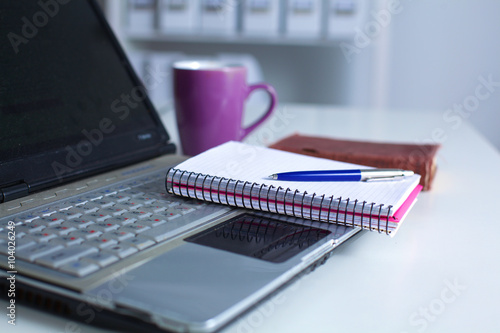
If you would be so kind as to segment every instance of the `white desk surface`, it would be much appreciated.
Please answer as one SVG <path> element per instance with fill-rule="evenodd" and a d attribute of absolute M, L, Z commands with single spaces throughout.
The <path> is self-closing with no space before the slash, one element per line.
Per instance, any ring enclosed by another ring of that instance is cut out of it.
<path fill-rule="evenodd" d="M 294 132 L 343 138 L 427 143 L 439 140 L 443 145 L 438 154 L 438 170 L 432 191 L 421 193 L 418 201 L 394 238 L 367 232 L 337 250 L 325 264 L 297 281 L 226 328 L 224 333 L 294 332 L 500 332 L 500 219 L 494 211 L 500 197 L 500 153 L 474 129 L 461 118 L 448 123 L 443 117 L 443 111 L 429 112 L 393 112 L 378 110 L 361 110 L 299 105 L 281 105 L 272 119 L 245 141 L 256 144 L 269 144 Z M 20 306 L 17 311 L 17 327 L 8 326 L 5 316 L 0 322 L 0 332 L 65 332 L 69 321 Z M 174 140 L 178 140 L 172 114 L 168 111 L 163 118 Z M 78 332 L 105 332 L 79 323 L 76 327 Z M 6 312 L 3 300 L 0 305 Z"/>

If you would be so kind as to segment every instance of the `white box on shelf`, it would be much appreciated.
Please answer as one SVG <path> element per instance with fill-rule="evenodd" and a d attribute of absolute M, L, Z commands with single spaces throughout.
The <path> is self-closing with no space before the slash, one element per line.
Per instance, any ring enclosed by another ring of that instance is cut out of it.
<path fill-rule="evenodd" d="M 211 34 L 230 35 L 237 33 L 237 17 L 239 0 L 202 0 L 200 4 L 201 33 Z"/>
<path fill-rule="evenodd" d="M 287 0 L 286 15 L 286 34 L 290 37 L 321 37 L 322 31 L 322 0 Z"/>
<path fill-rule="evenodd" d="M 331 38 L 348 38 L 353 36 L 356 32 L 356 30 L 362 30 L 366 20 L 369 4 L 367 0 L 329 0 L 328 17 L 328 36 Z"/>
<path fill-rule="evenodd" d="M 276 36 L 279 34 L 280 26 L 281 7 L 280 5 L 281 1 L 277 0 L 247 0 L 243 2 L 242 19 L 242 29 L 244 34 L 248 36 Z"/>
<path fill-rule="evenodd" d="M 153 33 L 155 29 L 155 18 L 156 0 L 128 0 L 127 12 L 128 20 L 128 31 L 132 34 L 146 34 Z"/>
<path fill-rule="evenodd" d="M 176 34 L 191 33 L 195 32 L 199 27 L 199 8 L 200 10 L 199 0 L 160 0 L 159 5 L 159 26 L 162 33 L 172 33 Z"/>

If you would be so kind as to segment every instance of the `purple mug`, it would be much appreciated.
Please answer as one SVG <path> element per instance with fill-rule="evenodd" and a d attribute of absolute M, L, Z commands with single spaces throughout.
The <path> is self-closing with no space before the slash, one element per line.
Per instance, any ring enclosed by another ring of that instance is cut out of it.
<path fill-rule="evenodd" d="M 181 61 L 173 64 L 173 75 L 174 95 L 177 123 L 183 154 L 192 156 L 230 140 L 241 141 L 266 119 L 270 116 L 277 102 L 277 96 L 273 87 L 264 83 L 252 85 L 247 85 L 246 78 L 246 68 L 241 65 L 231 65 L 216 61 Z M 267 91 L 271 98 L 269 107 L 263 116 L 248 127 L 243 128 L 242 123 L 245 101 L 252 92 L 258 89 L 263 89 Z"/>

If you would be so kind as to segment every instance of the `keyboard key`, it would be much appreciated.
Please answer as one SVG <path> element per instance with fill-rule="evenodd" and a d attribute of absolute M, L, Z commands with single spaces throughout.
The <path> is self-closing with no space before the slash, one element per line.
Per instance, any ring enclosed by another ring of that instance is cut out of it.
<path fill-rule="evenodd" d="M 8 230 L 4 231 L 6 232 L 1 232 L 0 235 L 0 239 L 7 240 L 5 241 L 14 240 L 18 237 L 23 237 L 27 233 L 18 231 L 17 228 L 16 229 L 14 232 L 14 234 L 8 234 L 12 231 Z"/>
<path fill-rule="evenodd" d="M 152 228 L 144 224 L 141 224 L 139 220 L 138 222 L 137 222 L 123 226 L 119 229 L 122 231 L 131 232 L 137 234 L 137 233 L 141 233 Z"/>
<path fill-rule="evenodd" d="M 156 194 L 160 199 L 159 201 L 163 204 L 165 204 L 176 205 L 180 203 L 179 201 L 179 197 L 175 197 L 174 195 L 168 193 L 163 190 L 164 191 L 160 191 Z"/>
<path fill-rule="evenodd" d="M 126 191 L 128 196 L 128 191 L 132 190 L 131 189 L 130 186 L 126 185 L 122 185 L 124 184 L 117 186 L 113 187 L 113 189 L 114 189 L 118 192 L 122 192 Z"/>
<path fill-rule="evenodd" d="M 59 212 L 63 212 L 68 210 L 69 209 L 73 207 L 73 205 L 66 202 L 64 202 L 52 207 L 53 208 L 59 211 Z"/>
<path fill-rule="evenodd" d="M 108 195 L 105 197 L 107 198 L 114 201 L 118 204 L 124 202 L 128 201 L 132 198 L 130 196 L 114 192 L 116 193 Z"/>
<path fill-rule="evenodd" d="M 41 230 L 45 229 L 45 226 L 44 225 L 33 222 L 25 225 L 16 226 L 15 231 L 16 229 L 16 233 L 20 233 L 23 232 L 27 234 L 43 231 Z"/>
<path fill-rule="evenodd" d="M 99 266 L 96 264 L 91 262 L 85 261 L 77 261 L 79 262 L 75 262 L 65 265 L 62 266 L 58 269 L 61 271 L 78 277 L 82 277 L 98 270 Z"/>
<path fill-rule="evenodd" d="M 0 230 L 3 229 L 7 229 L 7 227 L 11 226 L 15 225 L 13 226 L 23 225 L 24 223 L 24 221 L 15 221 L 15 219 L 1 219 L 0 222 Z"/>
<path fill-rule="evenodd" d="M 115 202 L 111 200 L 106 199 L 108 198 L 102 198 L 104 199 L 100 199 L 93 201 L 94 203 L 98 204 L 103 208 L 109 207 L 115 205 Z"/>
<path fill-rule="evenodd" d="M 127 213 L 120 216 L 114 217 L 108 221 L 116 224 L 125 225 L 133 223 L 138 220 L 129 213 Z"/>
<path fill-rule="evenodd" d="M 81 257 L 89 254 L 98 252 L 97 248 L 87 246 L 75 245 L 76 246 L 67 247 L 44 256 L 42 256 L 35 260 L 36 262 L 49 267 L 56 268 L 70 263 L 76 261 Z"/>
<path fill-rule="evenodd" d="M 151 205 L 146 205 L 142 207 L 141 206 L 141 210 L 149 211 L 154 213 L 158 213 L 163 212 L 169 208 L 163 205 L 153 204 Z"/>
<path fill-rule="evenodd" d="M 162 224 L 167 222 L 165 217 L 160 215 L 153 215 L 149 217 L 141 220 L 140 223 L 146 225 L 150 227 L 155 227 Z"/>
<path fill-rule="evenodd" d="M 84 239 L 91 239 L 97 237 L 98 237 L 103 233 L 99 231 L 91 228 L 86 228 L 84 229 L 80 229 L 76 231 L 71 232 L 68 236 L 78 238 L 80 237 Z"/>
<path fill-rule="evenodd" d="M 84 214 L 77 211 L 73 210 L 75 209 L 73 207 L 69 212 L 68 210 L 68 214 L 65 220 L 67 221 L 75 219 L 78 219 L 82 217 L 83 215 Z"/>
<path fill-rule="evenodd" d="M 167 223 L 160 225 L 145 231 L 141 233 L 141 236 L 151 239 L 157 242 L 161 242 L 174 237 L 181 233 L 180 226 L 175 223 L 171 223 L 167 222 Z"/>
<path fill-rule="evenodd" d="M 199 200 L 191 199 L 186 202 L 182 204 L 188 206 L 189 206 L 195 209 L 197 209 L 201 207 L 201 206 L 205 206 L 208 204 L 204 201 Z"/>
<path fill-rule="evenodd" d="M 94 212 L 95 212 L 101 208 L 100 205 L 98 205 L 90 201 L 82 205 L 71 208 L 71 212 L 76 213 L 78 213 L 84 215 Z"/>
<path fill-rule="evenodd" d="M 178 212 L 173 210 L 168 209 L 170 210 L 165 210 L 167 211 L 156 213 L 161 216 L 162 216 L 168 220 L 172 220 L 181 216 L 182 215 Z"/>
<path fill-rule="evenodd" d="M 155 242 L 151 239 L 139 236 L 136 237 L 127 239 L 119 244 L 136 247 L 138 250 L 142 250 L 151 246 L 155 244 Z"/>
<path fill-rule="evenodd" d="M 168 211 L 173 212 L 177 212 L 182 215 L 184 215 L 188 213 L 192 212 L 196 209 L 194 207 L 186 204 L 182 204 L 168 209 Z"/>
<path fill-rule="evenodd" d="M 161 202 L 162 205 L 169 204 L 174 204 L 174 201 L 170 202 L 171 203 L 165 202 L 164 201 L 165 199 L 161 192 L 162 191 L 154 191 L 148 193 L 148 196 L 154 199 L 159 202 Z M 164 192 L 164 189 L 163 190 Z M 156 205 L 156 202 L 155 203 Z"/>
<path fill-rule="evenodd" d="M 101 222 L 111 218 L 111 215 L 103 213 L 100 213 L 100 211 L 98 211 L 88 214 L 85 215 L 85 218 L 89 219 L 95 222 Z"/>
<path fill-rule="evenodd" d="M 50 216 L 53 218 L 59 219 L 63 221 L 72 219 L 80 217 L 83 214 L 75 212 L 74 212 L 70 210 L 65 210 L 67 211 L 61 211 Z"/>
<path fill-rule="evenodd" d="M 46 208 L 40 211 L 34 212 L 34 214 L 41 216 L 49 216 L 57 212 L 57 211 L 51 208 Z"/>
<path fill-rule="evenodd" d="M 123 207 L 120 207 L 116 205 L 115 206 L 109 207 L 99 210 L 99 213 L 108 215 L 115 216 L 121 215 L 129 211 Z"/>
<path fill-rule="evenodd" d="M 79 229 L 88 227 L 90 225 L 95 224 L 95 222 L 89 220 L 75 219 L 74 220 L 66 221 L 65 221 L 60 225 L 65 227 Z"/>
<path fill-rule="evenodd" d="M 16 225 L 20 223 L 28 223 L 40 218 L 39 215 L 38 215 L 30 213 L 26 214 L 23 214 L 14 218 L 13 220 L 16 224 Z"/>
<path fill-rule="evenodd" d="M 80 237 L 68 236 L 70 235 L 66 236 L 62 236 L 49 240 L 49 243 L 52 244 L 59 244 L 65 246 L 71 246 L 81 244 L 84 240 L 84 239 Z"/>
<path fill-rule="evenodd" d="M 20 237 L 16 236 L 15 243 L 16 247 L 16 251 L 18 251 L 28 247 L 36 244 L 36 243 L 32 238 L 26 237 Z"/>
<path fill-rule="evenodd" d="M 142 204 L 137 202 L 138 201 L 130 200 L 132 201 L 128 201 L 120 204 L 126 207 L 126 209 L 131 210 L 137 209 L 142 206 Z"/>
<path fill-rule="evenodd" d="M 36 243 L 33 239 L 25 237 L 16 237 L 15 242 L 15 250 L 16 252 L 25 248 L 35 245 Z M 7 255 L 8 255 L 9 239 L 2 237 L 0 237 L 0 253 Z"/>
<path fill-rule="evenodd" d="M 87 200 L 92 202 L 96 200 L 102 199 L 104 195 L 97 193 L 93 192 L 95 193 L 91 193 L 85 194 L 82 198 L 82 199 Z"/>
<path fill-rule="evenodd" d="M 116 256 L 112 254 L 103 252 L 98 252 L 92 254 L 81 257 L 80 261 L 85 262 L 87 262 L 99 265 L 101 267 L 105 267 L 119 260 L 119 257 Z"/>
<path fill-rule="evenodd" d="M 131 189 L 126 192 L 127 195 L 132 198 L 141 197 L 145 196 L 145 193 L 137 189 Z M 130 187 L 134 187 L 136 186 L 132 186 Z"/>
<path fill-rule="evenodd" d="M 101 223 L 97 223 L 90 226 L 88 227 L 94 230 L 97 230 L 103 233 L 106 232 L 108 232 L 119 228 L 121 226 L 118 224 L 111 223 L 105 222 L 99 222 Z"/>
<path fill-rule="evenodd" d="M 54 214 L 55 216 L 64 220 L 65 221 L 67 221 L 79 218 L 85 213 L 88 213 L 86 212 L 82 212 L 83 209 L 80 207 L 71 207 L 70 209 Z"/>
<path fill-rule="evenodd" d="M 102 235 L 99 236 L 99 237 L 88 240 L 85 243 L 85 245 L 102 249 L 105 248 L 118 244 L 118 241 L 114 239 L 107 238 Z"/>
<path fill-rule="evenodd" d="M 127 202 L 119 202 L 121 203 L 117 203 L 113 206 L 111 207 L 117 210 L 120 210 L 129 211 L 130 207 L 130 205 L 126 205 Z"/>
<path fill-rule="evenodd" d="M 149 211 L 142 210 L 142 206 L 140 209 L 136 210 L 133 211 L 128 214 L 131 214 L 126 216 L 131 216 L 134 218 L 138 219 L 138 220 L 146 218 L 152 215 L 152 212 L 147 212 Z"/>
<path fill-rule="evenodd" d="M 104 198 L 108 198 L 113 195 L 117 194 L 117 191 L 111 189 L 108 189 L 100 191 L 101 192 L 99 193 L 104 195 Z"/>
<path fill-rule="evenodd" d="M 46 226 L 52 226 L 60 224 L 64 221 L 63 220 L 54 215 L 50 215 L 52 216 L 44 216 L 37 220 L 36 224 L 43 224 Z"/>
<path fill-rule="evenodd" d="M 118 256 L 118 257 L 123 258 L 127 257 L 139 251 L 138 250 L 137 248 L 129 245 L 125 245 L 119 244 L 105 249 L 103 252 Z"/>
<path fill-rule="evenodd" d="M 54 238 L 58 237 L 58 235 L 53 233 L 48 233 L 44 231 L 40 232 L 31 233 L 25 237 L 29 237 L 37 241 L 38 242 L 46 242 Z"/>
<path fill-rule="evenodd" d="M 148 197 L 143 198 L 143 204 L 146 205 L 150 205 L 156 202 L 157 200 L 156 198 L 148 196 Z"/>
<path fill-rule="evenodd" d="M 71 232 L 76 230 L 76 228 L 72 226 L 60 225 L 56 225 L 58 226 L 54 226 L 46 228 L 42 231 L 45 233 L 51 233 L 59 235 L 66 235 Z"/>
<path fill-rule="evenodd" d="M 72 199 L 68 201 L 68 204 L 70 204 L 75 207 L 76 205 L 76 207 L 84 204 L 88 202 L 89 201 L 82 198 L 78 198 L 76 199 Z"/>
<path fill-rule="evenodd" d="M 132 219 L 137 220 L 139 215 L 141 215 L 139 210 L 135 209 L 128 211 L 125 213 L 120 215 L 119 217 L 124 218 Z M 138 208 L 140 208 L 139 206 Z"/>
<path fill-rule="evenodd" d="M 42 243 L 39 243 L 31 246 L 27 246 L 22 249 L 17 249 L 16 253 L 18 258 L 23 259 L 29 261 L 33 261 L 38 258 L 51 253 L 59 250 L 63 248 L 63 246 L 59 244 L 52 244 L 46 242 Z"/>
<path fill-rule="evenodd" d="M 135 236 L 135 234 L 130 232 L 118 230 L 107 232 L 102 234 L 101 237 L 110 239 L 114 239 L 118 241 L 119 242 L 129 238 L 131 238 Z"/>

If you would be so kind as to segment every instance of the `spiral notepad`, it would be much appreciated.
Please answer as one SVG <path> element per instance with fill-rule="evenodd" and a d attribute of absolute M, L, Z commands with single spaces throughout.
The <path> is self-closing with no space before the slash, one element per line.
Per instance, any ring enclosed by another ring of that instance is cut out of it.
<path fill-rule="evenodd" d="M 357 165 L 307 156 L 234 142 L 228 142 L 187 160 L 168 171 L 166 178 L 166 188 L 168 192 L 178 195 L 232 206 L 281 214 L 319 221 L 329 222 L 372 230 L 394 235 L 413 204 L 422 187 L 418 185 L 420 176 L 416 175 L 395 181 L 361 182 L 290 182 L 271 180 L 268 176 L 273 173 L 300 170 L 322 170 L 367 168 Z"/>

